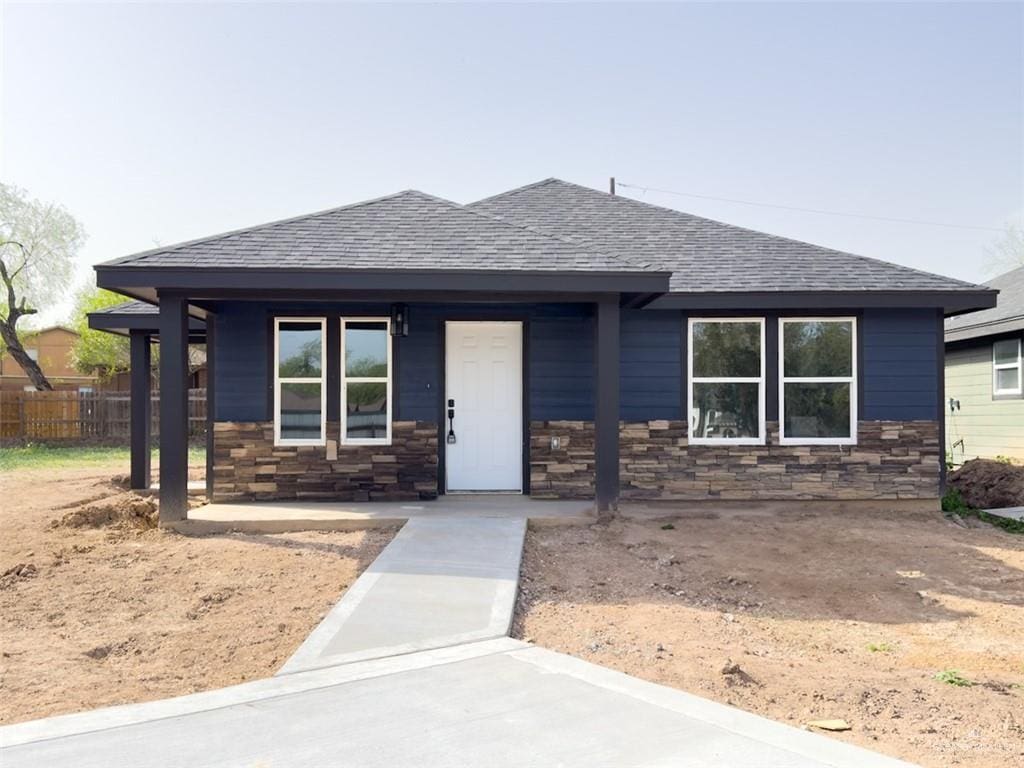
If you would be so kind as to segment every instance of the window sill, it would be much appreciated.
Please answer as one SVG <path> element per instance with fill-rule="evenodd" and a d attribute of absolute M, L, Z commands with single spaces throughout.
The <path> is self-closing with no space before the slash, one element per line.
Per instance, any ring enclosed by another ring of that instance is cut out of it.
<path fill-rule="evenodd" d="M 689 445 L 728 446 L 763 446 L 767 444 L 764 438 L 689 438 Z"/>
<path fill-rule="evenodd" d="M 857 438 L 786 438 L 780 437 L 778 445 L 797 446 L 857 446 Z"/>
<path fill-rule="evenodd" d="M 392 445 L 392 441 L 389 439 L 367 439 L 357 440 L 342 440 L 339 442 L 339 446 L 355 446 L 360 447 L 371 446 L 388 447 Z"/>
<path fill-rule="evenodd" d="M 326 445 L 326 440 L 322 439 L 316 440 L 278 440 L 274 442 L 274 447 L 322 447 Z"/>

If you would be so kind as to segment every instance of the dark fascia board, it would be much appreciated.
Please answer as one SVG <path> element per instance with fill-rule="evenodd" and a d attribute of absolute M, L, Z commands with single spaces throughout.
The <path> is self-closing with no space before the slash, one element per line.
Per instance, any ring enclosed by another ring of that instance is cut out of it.
<path fill-rule="evenodd" d="M 96 269 L 98 286 L 128 294 L 147 289 L 188 292 L 195 290 L 320 290 L 411 291 L 577 293 L 662 293 L 668 290 L 670 272 L 509 271 L 426 271 L 392 270 L 369 271 L 310 269 L 239 269 L 127 267 L 97 265 Z"/>
<path fill-rule="evenodd" d="M 862 292 L 840 291 L 747 292 L 672 293 L 663 295 L 646 305 L 648 309 L 745 310 L 755 307 L 762 309 L 801 309 L 826 306 L 860 308 L 905 307 L 941 307 L 947 316 L 994 307 L 998 291 L 992 290 L 935 291 L 866 291 Z"/>
<path fill-rule="evenodd" d="M 131 331 L 147 332 L 156 335 L 159 329 L 159 314 L 157 310 L 150 314 L 103 312 L 88 313 L 88 324 L 91 329 L 105 331 L 122 335 L 129 335 Z M 189 335 L 205 335 L 205 324 L 203 320 L 189 316 Z"/>

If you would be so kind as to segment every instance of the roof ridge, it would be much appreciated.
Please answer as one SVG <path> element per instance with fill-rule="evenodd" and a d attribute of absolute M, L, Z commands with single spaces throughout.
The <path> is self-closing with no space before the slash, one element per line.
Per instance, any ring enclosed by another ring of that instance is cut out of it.
<path fill-rule="evenodd" d="M 549 184 L 554 182 L 569 183 L 555 177 L 548 177 L 548 178 L 537 181 L 480 199 L 467 204 L 466 207 L 484 203 L 499 198 L 513 195 L 531 189 Z"/>
<path fill-rule="evenodd" d="M 941 278 L 965 287 L 986 289 L 988 286 L 969 282 L 878 258 L 866 256 L 782 235 L 761 231 L 672 208 L 620 195 L 613 195 L 603 191 L 571 182 L 553 178 L 545 181 L 554 181 L 569 186 L 595 193 L 606 197 L 656 209 L 680 216 L 688 217 L 711 223 L 716 225 L 775 239 L 829 251 L 833 253 L 922 275 Z M 523 191 L 519 189 L 511 192 Z"/>
<path fill-rule="evenodd" d="M 476 216 L 480 216 L 503 225 L 531 232 L 545 238 L 557 241 L 579 248 L 584 248 L 588 245 L 587 241 L 567 236 L 558 235 L 535 226 L 519 222 L 494 214 L 473 209 L 467 206 L 461 206 L 461 209 Z M 649 262 L 639 263 L 618 254 L 613 254 L 596 247 L 587 249 L 594 253 L 635 268 L 647 269 L 658 272 L 670 271 Z"/>
<path fill-rule="evenodd" d="M 251 226 L 233 229 L 216 234 L 179 242 L 166 246 L 160 246 L 102 262 L 93 266 L 110 266 L 121 265 L 136 259 L 159 253 L 164 253 L 245 233 L 252 232 L 284 224 L 321 217 L 343 211 L 381 202 L 411 194 L 433 197 L 413 189 L 407 189 L 401 191 L 378 197 L 295 216 L 278 219 Z"/>
<path fill-rule="evenodd" d="M 501 216 L 487 212 L 473 209 L 469 205 L 465 205 L 416 190 L 408 190 L 426 198 L 444 203 L 462 212 L 481 217 L 498 224 L 517 229 L 528 231 L 545 239 L 557 241 L 578 248 L 586 247 L 586 243 L 577 239 L 545 231 L 535 226 L 513 221 Z M 592 248 L 592 252 L 634 268 L 650 269 L 654 271 L 671 271 L 662 269 L 651 263 L 638 263 L 617 254 L 612 254 L 597 248 Z M 537 186 L 559 180 L 551 178 L 529 186 Z"/>

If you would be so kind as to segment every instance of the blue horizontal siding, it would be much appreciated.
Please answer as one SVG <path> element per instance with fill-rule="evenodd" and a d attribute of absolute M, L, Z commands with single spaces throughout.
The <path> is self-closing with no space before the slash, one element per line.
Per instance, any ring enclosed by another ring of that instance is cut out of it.
<path fill-rule="evenodd" d="M 539 420 L 593 420 L 595 392 L 594 371 L 594 329 L 591 309 L 585 305 L 500 305 L 450 307 L 411 305 L 409 336 L 396 340 L 397 386 L 396 419 L 437 421 L 438 415 L 443 318 L 481 319 L 525 315 L 529 320 L 529 418 Z M 925 309 L 865 309 L 860 329 L 862 341 L 862 414 L 865 419 L 934 419 L 937 407 L 936 319 L 933 311 Z M 258 421 L 270 419 L 268 399 L 272 372 L 268 367 L 269 319 L 276 313 L 323 314 L 325 305 L 227 302 L 217 306 L 214 418 L 219 420 Z M 682 317 L 680 312 L 624 310 L 621 317 L 621 418 L 632 421 L 682 418 Z M 351 315 L 387 315 L 388 305 L 331 305 L 330 310 Z"/>
<path fill-rule="evenodd" d="M 623 420 L 681 419 L 682 360 L 682 317 L 679 311 L 624 310 L 621 315 L 620 380 L 620 415 Z"/>
<path fill-rule="evenodd" d="M 937 320 L 933 309 L 868 309 L 864 311 L 861 330 L 863 351 L 862 366 L 862 411 L 864 419 L 904 420 L 937 418 L 938 378 Z"/>
<path fill-rule="evenodd" d="M 267 313 L 261 304 L 233 303 L 217 308 L 214 344 L 215 363 L 213 368 L 215 386 L 214 419 L 220 421 L 263 421 L 270 417 L 268 406 L 268 344 L 272 344 L 267 331 Z"/>

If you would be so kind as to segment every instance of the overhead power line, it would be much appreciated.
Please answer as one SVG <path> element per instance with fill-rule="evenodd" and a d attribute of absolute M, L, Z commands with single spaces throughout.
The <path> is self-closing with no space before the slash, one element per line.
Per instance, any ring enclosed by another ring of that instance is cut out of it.
<path fill-rule="evenodd" d="M 670 190 L 631 184 L 621 182 L 617 182 L 617 187 L 636 189 L 645 193 L 650 192 L 753 206 L 825 215 L 873 220 L 898 223 L 995 232 L 1003 232 L 1003 229 L 993 227 L 883 216 L 809 208 L 745 200 Z"/>

